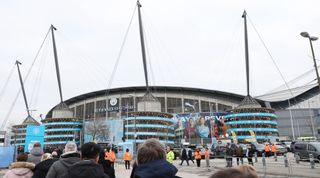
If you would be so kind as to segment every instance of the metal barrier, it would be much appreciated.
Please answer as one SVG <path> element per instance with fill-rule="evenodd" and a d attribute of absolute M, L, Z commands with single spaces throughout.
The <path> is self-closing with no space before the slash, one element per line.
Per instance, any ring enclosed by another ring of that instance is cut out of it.
<path fill-rule="evenodd" d="M 255 159 L 255 163 L 259 162 L 258 161 L 258 160 L 257 156 L 258 158 L 257 153 L 256 151 L 254 154 Z"/>
<path fill-rule="evenodd" d="M 313 154 L 309 154 L 310 161 L 311 169 L 314 169 L 315 167 L 315 162 Z"/>

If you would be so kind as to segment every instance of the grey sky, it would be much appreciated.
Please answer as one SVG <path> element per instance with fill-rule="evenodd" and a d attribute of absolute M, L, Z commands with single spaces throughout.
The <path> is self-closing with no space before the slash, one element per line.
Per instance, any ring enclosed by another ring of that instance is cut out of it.
<path fill-rule="evenodd" d="M 314 36 L 320 36 L 320 20 L 319 1 L 268 0 L 252 1 L 233 0 L 225 1 L 201 0 L 197 1 L 185 0 L 141 0 L 144 25 L 152 69 L 151 85 L 183 86 L 210 89 L 242 94 L 246 94 L 245 81 L 243 25 L 242 13 L 245 8 L 250 19 L 248 25 L 249 37 L 251 84 L 251 92 L 253 96 L 263 94 L 284 83 L 281 78 L 250 22 L 251 21 L 260 34 L 284 76 L 288 81 L 313 68 L 309 42 L 298 34 L 302 31 L 307 31 Z M 1 24 L 0 33 L 0 87 L 2 88 L 16 60 L 20 60 L 23 64 L 21 68 L 24 77 L 50 25 L 54 24 L 57 28 L 56 37 L 59 58 L 64 100 L 84 93 L 106 88 L 128 25 L 135 6 L 136 0 L 98 0 L 84 1 L 80 0 L 66 1 L 61 0 L 51 1 L 37 0 L 21 1 L 12 0 L 0 2 L 0 20 Z M 25 85 L 31 108 L 38 110 L 32 113 L 37 120 L 40 113 L 46 114 L 49 109 L 59 102 L 58 91 L 54 66 L 51 41 L 48 39 Z M 136 13 L 111 88 L 126 86 L 139 86 L 144 84 L 137 17 Z M 0 121 L 2 122 L 17 92 L 20 88 L 16 68 L 4 96 L 0 96 Z M 21 122 L 26 116 L 22 96 L 20 96 L 7 124 Z M 314 46 L 316 56 L 320 55 L 320 41 L 315 41 Z M 41 85 L 36 82 L 37 75 L 41 76 Z"/>

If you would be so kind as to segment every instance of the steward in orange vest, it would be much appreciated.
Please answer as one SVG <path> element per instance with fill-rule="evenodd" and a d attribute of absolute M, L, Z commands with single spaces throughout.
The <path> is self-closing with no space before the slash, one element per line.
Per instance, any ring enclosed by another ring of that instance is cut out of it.
<path fill-rule="evenodd" d="M 126 169 L 130 169 L 130 161 L 132 160 L 131 155 L 128 148 L 127 150 L 126 148 L 126 152 L 124 154 L 125 167 Z"/>
<path fill-rule="evenodd" d="M 276 145 L 273 143 L 272 145 L 272 149 L 271 150 L 274 155 L 277 151 Z"/>
<path fill-rule="evenodd" d="M 266 143 L 264 149 L 265 152 L 267 157 L 269 157 L 270 151 L 270 147 L 268 143 Z"/>
<path fill-rule="evenodd" d="M 111 148 L 109 154 L 109 158 L 111 167 L 114 167 L 114 164 L 116 160 L 116 156 L 114 150 L 114 148 Z"/>
<path fill-rule="evenodd" d="M 104 159 L 107 160 L 109 160 L 109 153 L 106 149 L 105 151 L 105 155 Z"/>
<path fill-rule="evenodd" d="M 201 157 L 201 153 L 199 149 L 196 149 L 196 151 L 194 153 L 195 158 L 197 163 L 197 167 L 200 167 Z"/>

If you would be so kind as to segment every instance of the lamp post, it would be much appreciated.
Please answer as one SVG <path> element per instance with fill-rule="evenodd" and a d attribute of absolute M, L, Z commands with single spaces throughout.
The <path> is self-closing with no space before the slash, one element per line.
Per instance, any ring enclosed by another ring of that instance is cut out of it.
<path fill-rule="evenodd" d="M 309 40 L 312 54 L 314 65 L 317 77 L 318 85 L 320 90 L 320 82 L 318 70 L 317 66 L 314 52 L 313 48 L 312 41 L 314 41 L 318 40 L 318 37 L 310 36 L 308 32 L 301 32 L 300 35 L 305 38 L 308 38 Z"/>

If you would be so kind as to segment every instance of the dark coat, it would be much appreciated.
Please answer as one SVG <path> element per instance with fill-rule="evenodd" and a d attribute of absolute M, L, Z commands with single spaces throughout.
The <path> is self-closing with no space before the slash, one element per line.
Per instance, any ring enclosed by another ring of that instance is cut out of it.
<path fill-rule="evenodd" d="M 188 149 L 188 158 L 191 160 L 193 160 L 192 152 L 191 148 L 189 151 Z"/>
<path fill-rule="evenodd" d="M 80 154 L 78 153 L 71 153 L 73 154 L 68 154 L 61 156 L 60 160 L 57 161 L 53 163 L 48 172 L 46 178 L 64 178 L 67 174 L 69 167 L 75 163 L 80 161 Z"/>
<path fill-rule="evenodd" d="M 239 147 L 236 147 L 235 152 L 237 153 L 235 153 L 237 157 L 243 157 L 244 153 L 243 148 L 241 146 L 237 146 Z"/>
<path fill-rule="evenodd" d="M 228 157 L 232 157 L 233 155 L 233 149 L 231 148 L 229 147 L 231 146 L 227 147 L 226 148 L 226 156 Z"/>
<path fill-rule="evenodd" d="M 79 162 L 78 162 L 71 166 L 68 170 L 68 178 L 109 178 L 109 176 L 105 174 L 102 166 L 92 160 L 83 160 Z"/>
<path fill-rule="evenodd" d="M 58 160 L 59 159 L 54 158 L 52 159 L 48 159 L 43 161 L 39 163 L 35 166 L 34 173 L 32 178 L 45 178 L 50 168 L 54 162 Z"/>
<path fill-rule="evenodd" d="M 187 152 L 185 148 L 183 148 L 182 151 L 181 156 L 181 160 L 187 160 L 188 158 Z"/>
<path fill-rule="evenodd" d="M 177 176 L 175 176 L 178 171 L 176 167 L 165 160 L 154 160 L 156 161 L 152 161 L 145 164 L 140 164 L 136 167 L 134 172 L 133 173 L 133 178 L 180 178 Z"/>

